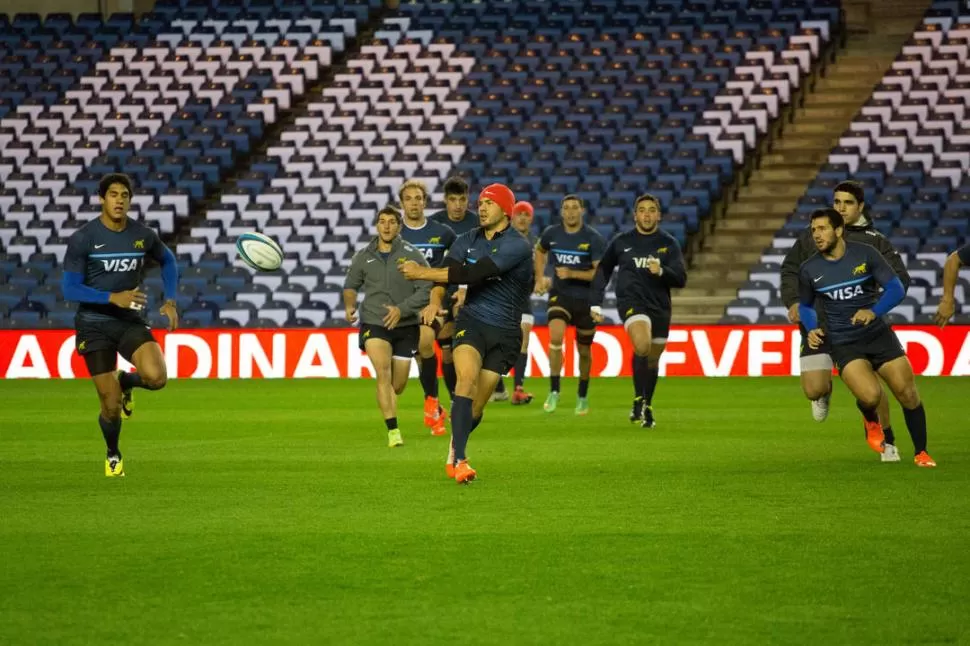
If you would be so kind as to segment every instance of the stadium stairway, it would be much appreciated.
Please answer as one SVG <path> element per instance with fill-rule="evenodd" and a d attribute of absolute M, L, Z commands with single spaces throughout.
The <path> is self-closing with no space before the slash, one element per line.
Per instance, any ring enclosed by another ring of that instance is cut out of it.
<path fill-rule="evenodd" d="M 907 33 L 892 33 L 856 34 L 847 38 L 835 62 L 827 67 L 787 125 L 761 158 L 760 167 L 753 172 L 748 183 L 739 190 L 737 200 L 729 205 L 723 218 L 715 221 L 705 238 L 701 252 L 695 256 L 687 287 L 674 299 L 679 321 L 701 324 L 718 322 L 723 315 L 725 306 L 736 297 L 738 287 L 747 280 L 750 266 L 758 261 L 764 248 L 769 247 L 775 232 L 781 227 L 837 141 L 891 64 L 902 45 L 913 32 L 911 24 Z M 929 5 L 928 0 L 918 0 L 915 5 Z"/>

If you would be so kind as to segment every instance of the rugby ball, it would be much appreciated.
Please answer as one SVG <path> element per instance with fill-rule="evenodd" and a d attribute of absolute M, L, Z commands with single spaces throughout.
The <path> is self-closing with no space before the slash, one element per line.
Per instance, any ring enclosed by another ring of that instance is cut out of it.
<path fill-rule="evenodd" d="M 283 251 L 277 242 L 270 237 L 257 232 L 248 232 L 242 234 L 237 238 L 236 247 L 238 253 L 243 262 L 258 271 L 269 272 L 280 268 L 283 258 Z"/>

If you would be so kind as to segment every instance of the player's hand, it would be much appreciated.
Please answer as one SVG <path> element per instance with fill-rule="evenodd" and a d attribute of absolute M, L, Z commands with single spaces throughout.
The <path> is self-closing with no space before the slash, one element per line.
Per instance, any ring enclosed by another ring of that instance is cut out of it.
<path fill-rule="evenodd" d="M 540 276 L 536 278 L 534 291 L 536 295 L 542 295 L 546 293 L 550 290 L 552 283 L 551 278 L 546 276 Z"/>
<path fill-rule="evenodd" d="M 177 329 L 179 324 L 179 317 L 176 305 L 174 301 L 168 300 L 161 306 L 159 311 L 163 316 L 167 317 L 169 321 L 169 325 L 168 327 L 169 331 L 173 331 Z"/>
<path fill-rule="evenodd" d="M 590 315 L 593 321 L 598 324 L 605 322 L 605 317 L 602 312 L 600 308 L 596 308 L 590 307 Z"/>
<path fill-rule="evenodd" d="M 452 299 L 455 301 L 453 309 L 456 315 L 458 310 L 464 305 L 466 299 L 467 293 L 467 288 L 460 288 L 452 295 Z"/>
<path fill-rule="evenodd" d="M 357 312 L 357 307 L 352 307 L 345 310 L 345 318 L 348 322 L 355 325 L 358 319 Z"/>
<path fill-rule="evenodd" d="M 873 311 L 866 309 L 860 309 L 852 316 L 851 323 L 854 325 L 861 325 L 863 326 L 867 325 L 877 318 Z"/>
<path fill-rule="evenodd" d="M 556 277 L 562 280 L 566 280 L 572 278 L 572 270 L 568 268 L 562 267 L 556 267 L 555 271 Z"/>
<path fill-rule="evenodd" d="M 825 335 L 823 329 L 817 328 L 808 332 L 808 344 L 810 348 L 814 350 L 819 348 L 823 343 Z"/>
<path fill-rule="evenodd" d="M 650 256 L 647 261 L 648 268 L 651 274 L 656 275 L 660 275 L 662 271 L 660 260 L 656 257 Z"/>
<path fill-rule="evenodd" d="M 127 309 L 139 310 L 143 309 L 147 302 L 147 295 L 137 289 L 133 289 L 127 291 L 112 293 L 109 298 L 110 303 L 120 308 Z"/>
<path fill-rule="evenodd" d="M 934 316 L 934 322 L 941 328 L 945 327 L 948 322 L 955 312 L 955 302 L 951 299 L 943 298 L 940 302 L 937 311 Z"/>
<path fill-rule="evenodd" d="M 788 318 L 791 323 L 796 324 L 800 322 L 799 306 L 797 302 L 788 309 Z"/>
<path fill-rule="evenodd" d="M 427 326 L 431 327 L 438 316 L 445 312 L 437 307 L 432 303 L 428 303 L 419 313 L 420 319 L 423 324 Z"/>
<path fill-rule="evenodd" d="M 423 266 L 414 261 L 406 261 L 398 266 L 399 270 L 407 280 L 418 280 L 422 279 L 424 268 Z"/>
<path fill-rule="evenodd" d="M 399 307 L 392 305 L 385 304 L 384 306 L 387 312 L 383 318 L 382 322 L 385 328 L 389 329 L 394 329 L 401 320 L 401 311 Z"/>

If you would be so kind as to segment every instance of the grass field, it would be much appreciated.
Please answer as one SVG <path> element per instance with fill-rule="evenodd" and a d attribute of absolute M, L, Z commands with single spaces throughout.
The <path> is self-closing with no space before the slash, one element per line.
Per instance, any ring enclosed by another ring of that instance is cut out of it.
<path fill-rule="evenodd" d="M 64 644 L 113 641 L 134 644 L 338 643 L 343 644 L 617 644 L 621 643 L 944 644 L 970 643 L 970 453 L 966 401 L 970 379 L 921 379 L 936 470 L 916 469 L 900 411 L 893 407 L 903 462 L 883 465 L 864 443 L 859 416 L 840 383 L 826 424 L 814 424 L 794 379 L 661 380 L 657 398 L 658 429 L 644 430 L 628 423 L 629 381 L 600 379 L 592 384 L 590 417 L 573 417 L 575 380 L 565 380 L 561 409 L 552 417 L 541 412 L 547 382 L 531 381 L 538 400 L 526 408 L 492 403 L 469 446 L 480 480 L 464 488 L 443 477 L 446 438 L 433 438 L 420 427 L 419 385 L 413 380 L 401 401 L 405 447 L 388 450 L 370 381 L 172 382 L 163 393 L 138 392 L 136 415 L 122 431 L 128 478 L 106 480 L 94 389 L 89 382 L 0 382 L 0 644 Z"/>

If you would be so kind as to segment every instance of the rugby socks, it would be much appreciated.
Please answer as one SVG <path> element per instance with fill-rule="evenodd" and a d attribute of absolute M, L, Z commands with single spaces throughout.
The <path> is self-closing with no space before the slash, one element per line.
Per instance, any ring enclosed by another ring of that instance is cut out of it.
<path fill-rule="evenodd" d="M 927 442 L 926 415 L 922 402 L 918 407 L 911 409 L 903 408 L 904 418 L 914 446 L 914 450 L 917 455 L 926 450 Z"/>
<path fill-rule="evenodd" d="M 895 439 L 894 432 L 891 426 L 883 426 L 884 439 L 885 443 L 895 445 Z"/>
<path fill-rule="evenodd" d="M 878 422 L 877 407 L 867 408 L 863 405 L 861 401 L 857 400 L 857 407 L 863 415 L 866 422 Z M 907 419 L 907 425 L 908 423 L 908 417 Z M 925 423 L 924 426 L 925 429 Z"/>
<path fill-rule="evenodd" d="M 646 367 L 643 396 L 644 398 L 644 406 L 652 406 L 652 400 L 657 384 L 659 376 L 659 366 L 651 366 L 648 359 L 644 357 L 644 363 Z"/>
<path fill-rule="evenodd" d="M 484 416 L 480 416 L 476 418 L 473 418 L 471 427 L 471 431 L 474 431 L 480 424 Z"/>
<path fill-rule="evenodd" d="M 578 397 L 583 398 L 587 397 L 588 390 L 589 386 L 589 379 L 580 379 L 578 389 Z"/>
<path fill-rule="evenodd" d="M 520 353 L 514 367 L 514 384 L 516 388 L 523 387 L 528 358 L 526 353 Z"/>
<path fill-rule="evenodd" d="M 467 397 L 455 396 L 452 401 L 451 419 L 452 427 L 452 438 L 455 454 L 455 461 L 466 460 L 466 445 L 473 425 L 472 410 L 472 399 Z"/>
<path fill-rule="evenodd" d="M 506 392 L 506 388 L 504 382 L 504 378 L 500 377 L 493 392 L 502 393 Z"/>
<path fill-rule="evenodd" d="M 442 362 L 442 368 L 444 380 L 451 399 L 453 402 L 455 398 L 455 391 L 457 380 L 456 371 L 453 362 Z"/>
<path fill-rule="evenodd" d="M 438 362 L 436 354 L 430 357 L 420 359 L 420 365 L 419 376 L 425 397 L 438 397 L 438 385 L 437 372 Z"/>
<path fill-rule="evenodd" d="M 396 417 L 395 417 L 385 419 L 385 424 L 388 431 L 394 430 L 398 428 L 398 421 Z"/>
<path fill-rule="evenodd" d="M 642 397 L 645 391 L 646 383 L 646 373 L 648 368 L 647 357 L 642 357 L 634 354 L 632 360 L 633 384 L 634 384 L 635 398 Z"/>
<path fill-rule="evenodd" d="M 560 392 L 560 383 L 561 379 L 560 375 L 554 375 L 550 377 L 551 387 L 551 391 L 556 393 Z"/>
<path fill-rule="evenodd" d="M 109 457 L 114 456 L 120 456 L 119 443 L 121 428 L 121 422 L 120 418 L 113 420 L 108 420 L 99 415 L 99 423 L 101 430 L 107 449 L 107 453 Z"/>

